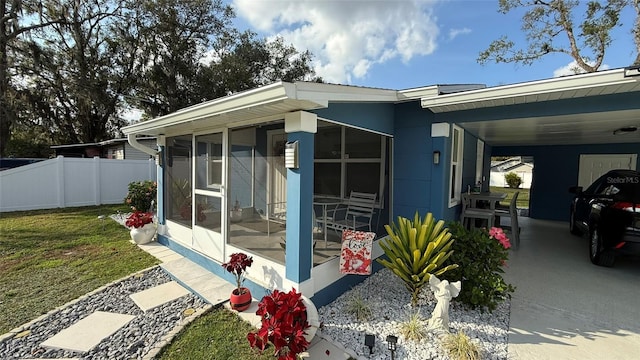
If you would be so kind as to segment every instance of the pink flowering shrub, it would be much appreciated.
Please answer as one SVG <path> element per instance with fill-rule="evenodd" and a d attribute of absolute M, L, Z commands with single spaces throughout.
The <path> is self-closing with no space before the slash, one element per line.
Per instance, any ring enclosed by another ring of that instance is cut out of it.
<path fill-rule="evenodd" d="M 509 296 L 515 289 L 511 284 L 507 284 L 502 277 L 503 267 L 506 266 L 511 245 L 509 239 L 501 228 L 493 227 L 489 230 L 483 229 L 468 230 L 458 222 L 448 223 L 449 230 L 455 240 L 452 246 L 453 253 L 445 264 L 459 264 L 458 268 L 445 273 L 442 277 L 450 281 L 462 281 L 462 288 L 458 297 L 454 299 L 463 303 L 472 308 L 493 311 L 499 303 Z"/>
<path fill-rule="evenodd" d="M 493 227 L 488 231 L 490 238 L 496 239 L 505 249 L 509 249 L 511 246 L 510 242 L 506 235 L 501 228 L 495 227 Z"/>

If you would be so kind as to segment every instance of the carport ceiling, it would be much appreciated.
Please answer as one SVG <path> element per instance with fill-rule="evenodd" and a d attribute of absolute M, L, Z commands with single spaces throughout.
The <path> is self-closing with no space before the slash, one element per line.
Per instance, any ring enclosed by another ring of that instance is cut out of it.
<path fill-rule="evenodd" d="M 536 145 L 563 145 L 615 143 L 640 143 L 640 109 L 632 110 L 540 117 L 510 119 L 489 121 L 467 122 L 459 123 L 462 127 L 479 138 L 484 139 L 487 144 L 494 146 Z M 614 130 L 634 125 L 638 130 L 634 132 L 613 135 Z"/>

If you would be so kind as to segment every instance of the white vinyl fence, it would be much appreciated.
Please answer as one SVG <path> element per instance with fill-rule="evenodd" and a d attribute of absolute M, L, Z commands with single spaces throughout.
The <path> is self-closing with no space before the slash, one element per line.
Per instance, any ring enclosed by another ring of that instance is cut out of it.
<path fill-rule="evenodd" d="M 133 181 L 150 180 L 156 180 L 156 164 L 154 160 L 123 160 L 105 159 L 96 157 L 92 159 L 82 158 L 65 158 L 61 156 L 56 158 L 0 172 L 0 212 L 70 207 L 122 203 L 127 193 L 128 184 Z"/>
<path fill-rule="evenodd" d="M 508 187 L 504 176 L 509 172 L 496 172 L 492 171 L 490 174 L 490 186 L 499 187 Z M 530 172 L 525 172 L 513 171 L 522 179 L 522 183 L 519 188 L 526 189 L 531 189 L 532 173 Z"/>

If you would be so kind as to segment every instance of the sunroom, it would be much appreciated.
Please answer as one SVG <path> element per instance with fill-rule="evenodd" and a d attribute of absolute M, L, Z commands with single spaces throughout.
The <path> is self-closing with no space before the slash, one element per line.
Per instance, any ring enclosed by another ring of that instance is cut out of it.
<path fill-rule="evenodd" d="M 254 257 L 254 263 L 247 275 L 252 293 L 258 297 L 268 290 L 295 287 L 311 298 L 345 276 L 339 272 L 340 233 L 327 228 L 318 220 L 329 217 L 334 209 L 344 209 L 352 192 L 369 194 L 375 197 L 369 228 L 380 237 L 389 220 L 393 115 L 393 103 L 398 102 L 397 91 L 308 83 L 277 83 L 272 85 L 190 107 L 169 115 L 123 128 L 131 144 L 140 148 L 136 135 L 157 135 L 158 149 L 145 149 L 158 157 L 159 217 L 158 241 L 224 278 L 228 276 L 219 265 L 235 252 L 244 252 Z M 285 164 L 285 151 L 296 157 L 295 163 Z M 358 103 L 361 111 L 351 112 L 352 103 Z M 330 103 L 334 104 L 332 114 L 324 112 Z M 374 258 L 382 253 L 374 244 Z"/>

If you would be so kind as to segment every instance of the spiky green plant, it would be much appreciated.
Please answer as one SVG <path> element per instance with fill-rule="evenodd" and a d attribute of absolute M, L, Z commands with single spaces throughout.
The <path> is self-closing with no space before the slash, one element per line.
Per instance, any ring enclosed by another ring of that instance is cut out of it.
<path fill-rule="evenodd" d="M 399 216 L 396 224 L 384 225 L 389 237 L 379 242 L 388 259 L 377 259 L 379 263 L 388 268 L 404 281 L 405 287 L 412 293 L 412 305 L 416 307 L 421 289 L 428 283 L 431 274 L 439 276 L 449 270 L 457 268 L 458 264 L 451 264 L 445 267 L 440 267 L 452 254 L 451 246 L 454 240 L 442 220 L 436 222 L 432 213 L 428 213 L 422 219 L 416 211 L 413 221 Z"/>
<path fill-rule="evenodd" d="M 457 334 L 447 334 L 442 341 L 442 345 L 448 353 L 450 358 L 456 360 L 481 360 L 481 350 L 479 345 L 471 340 L 461 329 Z"/>
<path fill-rule="evenodd" d="M 408 320 L 400 324 L 400 331 L 404 338 L 408 340 L 412 340 L 419 341 L 427 336 L 426 326 L 423 323 L 423 319 L 419 311 L 415 313 L 411 314 Z"/>
<path fill-rule="evenodd" d="M 346 308 L 346 312 L 350 314 L 355 316 L 358 321 L 368 320 L 372 314 L 371 308 L 367 302 L 366 303 L 362 296 L 359 292 L 355 292 L 349 297 Z"/>

